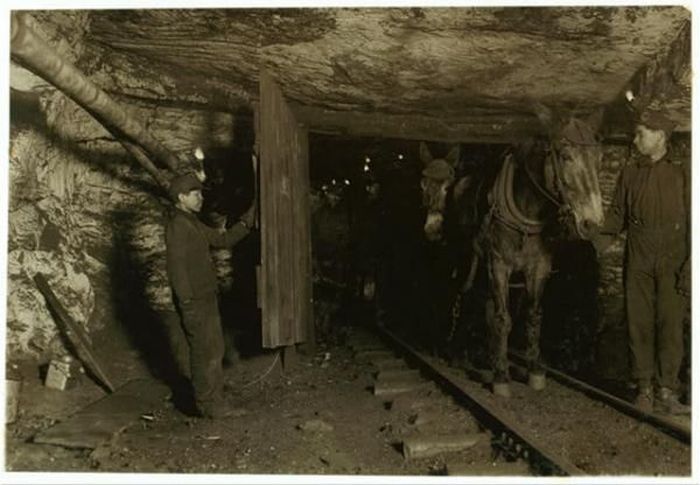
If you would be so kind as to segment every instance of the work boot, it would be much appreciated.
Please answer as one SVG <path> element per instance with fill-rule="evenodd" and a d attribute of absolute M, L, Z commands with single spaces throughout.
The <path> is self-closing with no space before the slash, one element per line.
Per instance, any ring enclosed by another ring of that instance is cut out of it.
<path fill-rule="evenodd" d="M 637 408 L 644 412 L 649 413 L 653 412 L 654 406 L 654 397 L 652 387 L 644 385 L 639 387 L 637 395 L 634 403 Z"/>
<path fill-rule="evenodd" d="M 670 415 L 686 415 L 690 414 L 691 410 L 690 406 L 688 406 L 680 402 L 678 395 L 669 388 L 661 387 L 658 391 L 655 403 L 655 409 L 658 413 Z"/>

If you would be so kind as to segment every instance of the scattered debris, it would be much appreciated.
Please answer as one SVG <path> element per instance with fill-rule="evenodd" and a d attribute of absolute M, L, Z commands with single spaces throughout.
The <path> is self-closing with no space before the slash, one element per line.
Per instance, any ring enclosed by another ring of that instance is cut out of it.
<path fill-rule="evenodd" d="M 297 428 L 303 431 L 308 432 L 330 432 L 334 430 L 333 426 L 320 419 L 306 421 L 306 422 L 297 426 Z"/>
<path fill-rule="evenodd" d="M 61 359 L 52 359 L 49 364 L 44 384 L 46 387 L 63 391 L 75 386 L 77 380 L 77 376 L 79 372 L 80 365 L 69 356 L 65 356 Z"/>
<path fill-rule="evenodd" d="M 217 435 L 213 435 L 207 436 L 203 435 L 199 435 L 195 438 L 199 439 L 211 441 L 216 441 L 221 440 L 221 436 Z"/>
<path fill-rule="evenodd" d="M 403 393 L 408 393 L 408 392 L 424 390 L 432 386 L 432 383 L 427 381 L 413 380 L 393 380 L 391 381 L 379 381 L 374 384 L 373 391 L 374 395 L 383 397 L 392 396 Z"/>
<path fill-rule="evenodd" d="M 235 408 L 226 413 L 226 417 L 240 417 L 245 416 L 248 414 L 248 410 L 244 408 Z"/>

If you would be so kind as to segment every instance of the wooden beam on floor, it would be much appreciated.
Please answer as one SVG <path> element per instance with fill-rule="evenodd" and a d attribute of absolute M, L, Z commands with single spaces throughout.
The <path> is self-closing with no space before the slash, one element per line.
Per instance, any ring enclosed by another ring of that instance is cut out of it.
<path fill-rule="evenodd" d="M 150 413 L 162 407 L 164 401 L 170 390 L 162 383 L 149 379 L 132 380 L 104 398 L 89 405 L 67 419 L 35 436 L 33 442 L 44 444 L 58 445 L 68 448 L 84 448 L 93 449 L 138 420 L 142 414 Z"/>

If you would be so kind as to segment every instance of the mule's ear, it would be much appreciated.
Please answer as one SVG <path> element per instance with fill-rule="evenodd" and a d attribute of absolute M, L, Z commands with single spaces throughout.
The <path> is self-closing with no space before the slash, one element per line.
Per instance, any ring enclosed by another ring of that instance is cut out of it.
<path fill-rule="evenodd" d="M 456 144 L 448 153 L 445 157 L 445 159 L 452 167 L 456 167 L 457 163 L 459 162 L 460 156 L 460 145 Z"/>
<path fill-rule="evenodd" d="M 534 101 L 531 105 L 532 110 L 539 120 L 541 124 L 545 127 L 550 128 L 554 125 L 555 121 L 555 115 L 553 111 L 547 106 L 540 102 Z"/>
<path fill-rule="evenodd" d="M 588 125 L 592 128 L 595 133 L 599 132 L 602 126 L 604 118 L 605 112 L 605 108 L 601 106 L 594 110 L 585 120 Z"/>
<path fill-rule="evenodd" d="M 433 159 L 432 155 L 425 142 L 420 142 L 419 149 L 419 155 L 422 162 L 426 165 L 430 163 Z"/>

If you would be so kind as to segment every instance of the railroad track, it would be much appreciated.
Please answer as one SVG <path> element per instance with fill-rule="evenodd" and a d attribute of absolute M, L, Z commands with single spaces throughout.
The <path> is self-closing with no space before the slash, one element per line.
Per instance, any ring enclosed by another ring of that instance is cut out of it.
<path fill-rule="evenodd" d="M 377 337 L 396 355 L 401 357 L 412 368 L 469 411 L 485 430 L 490 432 L 490 439 L 494 452 L 508 456 L 510 461 L 525 461 L 533 475 L 583 476 L 588 475 L 663 475 L 682 476 L 690 474 L 690 446 L 691 440 L 689 424 L 680 423 L 668 418 L 645 413 L 625 401 L 554 369 L 546 369 L 549 377 L 545 392 L 534 391 L 525 385 L 514 384 L 513 398 L 507 399 L 495 397 L 479 382 L 469 379 L 463 370 L 448 367 L 444 362 L 416 350 L 399 336 L 384 328 L 373 327 L 366 332 L 376 332 Z M 523 361 L 521 356 L 514 354 L 510 358 L 516 366 Z"/>

